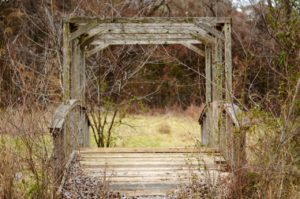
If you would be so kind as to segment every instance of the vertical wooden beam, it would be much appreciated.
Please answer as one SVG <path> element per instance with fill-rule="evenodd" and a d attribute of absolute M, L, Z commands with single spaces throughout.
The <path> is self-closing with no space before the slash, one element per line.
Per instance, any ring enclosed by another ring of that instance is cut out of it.
<path fill-rule="evenodd" d="M 80 77 L 81 57 L 80 48 L 78 39 L 74 39 L 71 44 L 72 48 L 71 69 L 71 87 L 70 89 L 71 99 L 75 99 L 80 100 Z M 80 119 L 80 110 L 81 109 L 77 108 L 70 112 L 70 126 L 72 134 L 71 135 L 71 143 L 70 148 L 73 150 L 80 146 L 81 142 L 80 123 L 79 125 Z"/>
<path fill-rule="evenodd" d="M 72 54 L 71 73 L 71 98 L 74 99 L 81 100 L 81 73 L 81 63 L 82 61 L 81 52 L 78 39 L 75 39 L 72 43 Z"/>
<path fill-rule="evenodd" d="M 202 138 L 201 140 L 203 145 L 207 146 L 208 144 L 209 146 L 209 139 L 211 132 L 212 125 L 211 124 L 211 109 L 210 105 L 212 101 L 212 46 L 208 45 L 206 45 L 205 48 L 205 75 L 206 95 L 206 101 L 207 107 L 205 120 L 203 124 L 202 131 Z"/>
<path fill-rule="evenodd" d="M 232 58 L 231 29 L 231 24 L 229 23 L 225 23 L 223 30 L 225 37 L 224 45 L 225 51 L 224 57 L 225 61 L 225 98 L 226 103 L 230 103 L 231 104 L 233 103 L 232 96 L 233 95 L 232 90 Z M 234 167 L 234 162 L 235 157 L 234 153 L 234 144 L 233 129 L 233 125 L 232 120 L 231 120 L 229 115 L 226 115 L 225 122 L 225 144 L 226 146 L 224 154 L 225 157 L 232 166 Z"/>
<path fill-rule="evenodd" d="M 86 54 L 84 49 L 81 49 L 81 58 L 80 77 L 80 98 L 82 107 L 87 107 L 85 106 L 86 100 L 85 94 L 86 90 Z M 80 123 L 80 125 L 83 137 L 82 144 L 83 147 L 89 147 L 90 145 L 90 135 L 89 130 L 88 119 L 86 116 L 86 110 L 81 110 Z"/>
<path fill-rule="evenodd" d="M 71 56 L 71 50 L 69 37 L 70 35 L 70 24 L 67 22 L 66 21 L 63 25 L 63 99 L 65 103 L 70 99 L 70 74 Z"/>
<path fill-rule="evenodd" d="M 213 66 L 212 73 L 213 79 L 212 77 L 213 83 L 213 101 L 219 101 L 223 99 L 223 78 L 224 72 L 223 74 L 224 69 L 223 60 L 223 44 L 222 40 L 218 39 L 216 39 L 215 46 L 214 45 Z"/>
<path fill-rule="evenodd" d="M 211 147 L 220 148 L 220 124 L 221 116 L 220 102 L 222 101 L 223 97 L 223 72 L 224 68 L 222 59 L 223 57 L 223 49 L 222 40 L 216 38 L 212 56 L 213 60 L 212 75 L 212 95 L 211 112 L 212 110 L 211 117 L 212 119 L 211 124 L 212 126 L 210 138 L 210 145 Z"/>
<path fill-rule="evenodd" d="M 85 71 L 86 73 L 85 64 L 85 52 L 81 47 L 79 43 L 79 39 L 75 39 L 72 43 L 72 47 L 73 51 L 72 55 L 71 74 L 71 98 L 79 100 L 81 102 L 81 106 L 84 107 L 85 103 L 85 90 L 86 82 Z M 72 146 L 76 148 L 76 147 L 81 146 L 81 147 L 89 145 L 89 135 L 88 122 L 85 114 L 85 110 L 79 110 L 79 109 L 69 114 L 72 118 L 73 138 L 73 142 Z"/>
<path fill-rule="evenodd" d="M 206 102 L 208 105 L 211 101 L 212 103 L 212 47 L 210 46 L 206 46 L 205 49 L 205 66 L 206 88 Z"/>
<path fill-rule="evenodd" d="M 225 44 L 225 56 L 224 54 L 225 62 L 225 78 L 226 96 L 226 100 L 228 103 L 232 103 L 232 46 L 231 41 L 232 43 L 231 34 L 231 25 L 230 23 L 226 23 L 224 26 Z"/>
<path fill-rule="evenodd" d="M 63 27 L 63 100 L 66 104 L 71 97 L 70 90 L 71 81 L 70 77 L 71 59 L 71 51 L 70 38 L 69 40 L 70 34 L 70 26 L 69 22 L 64 22 Z M 65 127 L 63 129 L 63 151 L 60 153 L 64 153 L 63 157 L 66 158 L 70 152 L 70 140 L 71 134 L 69 118 L 68 116 L 66 119 Z M 61 165 L 62 167 L 65 165 Z"/>

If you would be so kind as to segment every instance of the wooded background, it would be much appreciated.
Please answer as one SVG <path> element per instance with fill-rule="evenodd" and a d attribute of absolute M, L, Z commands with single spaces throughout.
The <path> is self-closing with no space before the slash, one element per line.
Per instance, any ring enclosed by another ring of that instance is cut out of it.
<path fill-rule="evenodd" d="M 298 0 L 289 0 L 261 1 L 255 4 L 246 4 L 238 9 L 228 0 L 175 0 L 171 1 L 163 0 L 92 0 L 88 1 L 76 0 L 43 0 L 39 1 L 31 0 L 12 0 L 0 2 L 0 102 L 1 106 L 24 104 L 25 100 L 30 105 L 34 102 L 38 107 L 61 102 L 62 88 L 61 82 L 62 60 L 62 19 L 67 16 L 98 16 L 110 18 L 118 17 L 159 16 L 163 17 L 220 16 L 232 17 L 233 22 L 233 43 L 234 93 L 237 101 L 247 107 L 259 106 L 271 110 L 274 114 L 279 114 L 282 106 L 287 100 L 291 100 L 300 70 L 300 33 L 299 22 L 300 6 Z M 169 46 L 121 46 L 111 47 L 88 60 L 89 74 L 88 90 L 87 95 L 90 102 L 95 102 L 100 91 L 102 97 L 109 96 L 110 101 L 127 102 L 140 101 L 133 104 L 140 109 L 143 106 L 152 108 L 173 107 L 186 108 L 192 104 L 198 105 L 204 101 L 204 63 L 201 57 L 181 46 L 173 45 Z M 299 100 L 296 107 L 299 113 Z"/>

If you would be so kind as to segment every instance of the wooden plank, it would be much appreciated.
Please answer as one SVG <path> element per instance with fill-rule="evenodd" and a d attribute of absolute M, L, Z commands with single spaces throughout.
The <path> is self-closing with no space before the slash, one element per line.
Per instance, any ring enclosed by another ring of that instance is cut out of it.
<path fill-rule="evenodd" d="M 110 163 L 106 165 L 97 163 L 98 162 L 82 162 L 81 165 L 82 169 L 93 168 L 97 169 L 96 168 L 104 170 L 105 169 L 107 170 L 123 168 L 123 169 L 128 168 L 136 168 L 134 169 L 141 168 L 146 168 L 155 170 L 159 170 L 162 168 L 170 168 L 187 169 L 189 168 L 193 170 L 221 170 L 219 171 L 225 170 L 226 167 L 219 165 L 221 166 L 214 164 L 208 164 L 196 165 L 198 164 L 188 165 L 183 163 L 181 164 L 163 164 L 149 163 L 150 165 L 141 164 L 137 163 L 132 164 L 126 163 L 114 164 Z"/>
<path fill-rule="evenodd" d="M 109 189 L 115 191 L 123 191 L 123 190 L 127 191 L 146 190 L 173 190 L 175 189 L 179 186 L 185 184 L 190 184 L 187 182 L 180 182 L 176 181 L 178 182 L 168 182 L 164 183 L 156 182 L 148 182 L 140 183 L 142 182 L 136 183 L 131 183 L 125 182 L 127 183 L 114 183 L 109 185 Z"/>
<path fill-rule="evenodd" d="M 205 57 L 205 52 L 194 45 L 190 43 L 182 43 L 182 45 L 186 47 L 199 55 Z"/>
<path fill-rule="evenodd" d="M 120 153 L 118 154 L 125 153 L 216 153 L 220 152 L 216 149 L 212 148 L 200 147 L 202 148 L 158 148 L 152 147 L 154 148 L 81 148 L 79 149 L 80 153 Z"/>
<path fill-rule="evenodd" d="M 170 176 L 154 176 L 156 177 L 150 176 L 140 176 L 116 177 L 112 176 L 112 177 L 105 176 L 107 177 L 105 178 L 107 182 L 116 183 L 122 183 L 131 182 L 133 181 L 137 183 L 146 183 L 144 182 L 151 183 L 156 182 L 158 183 L 163 182 L 161 183 L 172 182 L 180 181 L 182 182 L 186 181 L 187 182 L 191 181 L 192 177 L 193 176 L 180 176 L 182 177 L 174 176 L 176 177 Z M 102 176 L 97 176 L 93 175 L 93 177 L 104 177 Z"/>
<path fill-rule="evenodd" d="M 137 166 L 139 165 L 143 167 L 149 167 L 153 166 L 154 167 L 179 166 L 179 167 L 184 166 L 196 166 L 207 165 L 211 164 L 214 165 L 215 161 L 212 159 L 206 159 L 203 161 L 194 160 L 192 161 L 187 161 L 183 159 L 174 161 L 173 162 L 167 161 L 154 160 L 134 161 L 127 161 L 123 160 L 123 161 L 109 159 L 105 160 L 101 159 L 94 159 L 90 160 L 80 160 L 80 164 L 86 166 L 113 166 L 118 166 L 123 167 L 128 166 L 128 167 L 136 165 Z"/>
<path fill-rule="evenodd" d="M 87 35 L 94 35 L 98 33 L 100 31 L 105 31 L 105 32 L 113 35 L 120 34 L 190 34 L 192 33 L 197 34 L 208 35 L 207 32 L 193 24 L 185 23 L 176 23 L 172 24 L 166 23 L 162 24 L 152 23 L 143 24 L 139 23 L 102 23 L 104 24 L 99 24 L 94 28 L 87 32 Z"/>
<path fill-rule="evenodd" d="M 206 34 L 205 32 L 196 27 L 184 26 L 166 27 L 168 26 L 162 27 L 154 27 L 150 28 L 146 26 L 133 26 L 133 25 L 130 27 L 122 25 L 122 27 L 120 24 L 119 28 L 116 24 L 111 24 L 110 26 L 106 25 L 100 25 L 96 28 L 88 32 L 87 33 L 88 36 L 93 35 L 98 35 L 95 33 L 100 32 L 102 32 L 106 34 L 111 34 L 114 36 L 120 34 L 135 34 L 139 35 L 146 34 L 154 34 L 152 35 L 159 34 L 165 35 L 170 34 L 190 34 L 194 33 L 195 34 L 200 32 L 200 30 L 202 34 Z"/>
<path fill-rule="evenodd" d="M 226 166 L 227 165 L 222 164 L 218 165 L 216 163 L 214 167 L 209 167 L 204 169 L 206 170 L 201 170 L 201 167 L 195 166 L 197 167 L 192 167 L 185 164 L 177 167 L 169 166 L 149 167 L 108 167 L 104 165 L 104 167 L 90 166 L 92 167 L 87 166 L 83 167 L 84 171 L 99 172 L 107 172 L 111 171 L 116 172 L 125 171 L 129 172 L 130 171 L 142 171 L 146 170 L 157 171 L 165 171 L 172 172 L 183 171 L 187 171 L 187 170 L 191 172 L 196 171 L 210 171 L 217 170 Z"/>
<path fill-rule="evenodd" d="M 185 29 L 194 30 L 198 30 L 204 33 L 206 33 L 205 31 L 200 28 L 196 25 L 191 23 L 167 23 L 169 22 L 163 23 L 130 23 L 132 22 L 126 23 L 122 23 L 115 22 L 111 23 L 100 23 L 95 27 L 89 31 L 87 32 L 92 32 L 98 29 L 104 28 L 108 30 L 108 32 L 112 33 L 121 33 L 120 30 L 122 29 L 125 31 L 122 33 L 134 33 L 132 32 L 125 32 L 128 31 L 135 31 L 134 28 L 139 29 L 146 31 L 147 32 L 140 32 L 142 33 L 146 33 L 150 31 L 149 33 L 160 33 L 158 32 L 154 32 L 151 30 L 156 29 L 160 29 L 161 30 L 165 29 L 169 30 L 163 33 L 172 33 L 170 32 L 168 31 L 177 30 Z M 113 29 L 117 29 L 118 30 L 113 30 Z M 114 32 L 114 31 L 118 31 L 119 32 Z M 147 26 L 148 28 L 149 30 L 147 30 Z"/>
<path fill-rule="evenodd" d="M 147 33 L 139 34 L 134 33 L 128 34 L 121 33 L 117 34 L 105 33 L 97 37 L 97 39 L 102 40 L 122 40 L 120 39 L 131 40 L 137 39 L 139 40 L 158 39 L 195 39 L 189 34 L 184 34 L 180 33 L 174 34 L 161 34 L 155 33 L 157 34 L 151 34 Z"/>
<path fill-rule="evenodd" d="M 154 166 L 154 167 L 163 165 L 164 166 L 169 164 L 171 166 L 177 165 L 182 166 L 182 165 L 197 166 L 213 164 L 216 162 L 212 159 L 199 160 L 188 160 L 188 161 L 183 159 L 171 160 L 159 160 L 155 159 L 147 160 L 147 159 L 131 161 L 133 160 L 124 160 L 124 159 L 121 161 L 117 159 L 113 160 L 114 159 L 83 159 L 79 162 L 83 165 L 87 166 L 91 165 L 94 166 L 98 165 L 100 166 L 107 165 L 114 166 L 121 165 L 119 166 L 132 165 L 141 165 L 151 167 L 149 166 Z"/>
<path fill-rule="evenodd" d="M 96 169 L 98 170 L 89 169 L 85 169 L 83 172 L 89 175 L 98 176 L 105 176 L 109 177 L 113 176 L 118 177 L 127 177 L 146 176 L 174 176 L 172 177 L 187 176 L 185 175 L 191 176 L 194 174 L 200 175 L 204 175 L 209 171 L 191 170 L 192 169 L 178 170 L 175 169 L 171 170 L 151 170 L 147 169 L 139 170 L 132 170 L 126 171 L 128 170 L 123 171 L 111 170 L 102 170 Z"/>
<path fill-rule="evenodd" d="M 110 159 L 110 160 L 129 161 L 138 161 L 151 160 L 156 161 L 160 160 L 162 161 L 166 160 L 167 161 L 174 160 L 178 160 L 182 159 L 187 161 L 192 160 L 196 160 L 200 161 L 208 159 L 216 160 L 220 160 L 220 161 L 224 158 L 220 156 L 207 156 L 191 157 L 177 156 L 173 156 L 169 157 L 165 156 L 152 157 L 147 156 L 139 157 L 124 157 L 106 156 L 82 156 L 81 154 L 80 160 L 85 160 L 100 159 L 105 160 Z"/>
<path fill-rule="evenodd" d="M 131 38 L 143 40 L 154 38 L 157 39 L 167 38 L 182 39 L 187 38 L 192 39 L 195 37 L 200 38 L 206 42 L 209 43 L 213 42 L 213 38 L 204 31 L 196 26 L 192 24 L 171 24 L 173 25 L 167 24 L 99 24 L 97 27 L 88 32 L 87 31 L 88 37 L 95 35 L 99 32 L 105 32 L 107 33 L 102 33 L 100 38 L 104 40 L 119 40 L 128 38 L 129 39 Z M 190 35 L 193 34 L 193 36 Z M 195 42 L 198 43 L 200 42 Z"/>
<path fill-rule="evenodd" d="M 88 157 L 86 156 L 82 156 L 81 155 L 80 160 L 96 160 L 103 161 L 107 160 L 120 161 L 148 161 L 146 160 L 153 161 L 160 161 L 162 162 L 167 161 L 171 161 L 171 160 L 175 161 L 180 160 L 185 160 L 187 161 L 192 160 L 190 161 L 198 160 L 213 159 L 216 157 L 204 156 L 200 157 L 196 158 L 197 157 L 192 158 L 178 157 L 166 157 L 168 156 L 162 157 L 164 156 L 158 157 L 120 157 L 112 157 L 92 156 Z"/>
<path fill-rule="evenodd" d="M 223 175 L 226 165 L 218 164 L 224 160 L 218 153 L 211 153 L 216 151 L 205 148 L 92 148 L 85 148 L 80 150 L 79 161 L 82 170 L 85 176 L 89 176 L 92 178 L 98 178 L 103 179 L 108 185 L 108 189 L 114 192 L 118 192 L 126 196 L 142 196 L 144 195 L 149 197 L 157 195 L 165 196 L 167 192 L 174 191 L 177 187 L 190 184 L 191 180 L 196 176 L 200 179 L 207 179 L 208 175 L 215 183 L 219 177 Z M 200 151 L 204 151 L 202 154 Z"/>
<path fill-rule="evenodd" d="M 183 39 L 179 38 L 177 39 L 173 38 L 167 39 L 156 39 L 158 38 L 142 39 L 137 38 L 135 39 L 128 39 L 110 40 L 102 40 L 104 39 L 94 40 L 96 41 L 92 42 L 92 45 L 155 45 L 174 44 L 180 44 L 184 43 L 197 44 L 201 44 L 201 41 L 200 41 L 196 39 Z"/>
<path fill-rule="evenodd" d="M 216 157 L 220 154 L 216 153 L 191 153 L 193 154 L 185 153 L 91 153 L 89 152 L 85 153 L 81 152 L 81 158 L 91 158 L 95 157 L 107 158 L 142 158 L 140 157 L 147 158 L 163 158 L 167 157 L 172 158 L 199 158 L 203 156 L 204 155 L 211 157 L 213 156 Z"/>
<path fill-rule="evenodd" d="M 148 190 L 144 188 L 145 189 L 140 189 L 131 191 L 123 190 L 116 190 L 116 193 L 120 192 L 120 193 L 128 198 L 132 197 L 133 198 L 145 199 L 150 198 L 161 199 L 165 199 L 166 197 L 166 193 L 173 191 L 175 190 L 169 189 L 152 189 Z"/>
<path fill-rule="evenodd" d="M 88 23 L 91 19 L 92 20 L 96 19 L 98 23 L 167 23 L 165 22 L 172 23 L 193 23 L 198 22 L 207 23 L 213 25 L 226 23 L 230 22 L 231 18 L 225 17 L 127 17 L 113 18 L 93 17 L 74 17 L 70 18 L 66 18 L 63 20 L 71 23 L 82 24 Z"/>
<path fill-rule="evenodd" d="M 186 160 L 184 161 L 204 161 L 209 160 L 207 161 L 214 160 L 221 160 L 224 158 L 220 156 L 215 156 L 203 155 L 196 157 L 175 156 L 169 156 L 171 155 L 165 156 L 160 156 L 157 154 L 156 153 L 157 157 L 153 157 L 145 155 L 140 156 L 122 157 L 111 156 L 91 155 L 93 156 L 80 155 L 80 160 L 95 160 L 104 161 L 108 160 L 115 161 L 120 161 L 124 162 L 129 161 L 160 161 L 162 162 L 175 160 L 174 161 Z"/>

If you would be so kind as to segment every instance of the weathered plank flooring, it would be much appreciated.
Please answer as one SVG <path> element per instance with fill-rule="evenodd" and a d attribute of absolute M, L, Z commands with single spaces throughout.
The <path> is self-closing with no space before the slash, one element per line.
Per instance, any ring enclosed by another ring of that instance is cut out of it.
<path fill-rule="evenodd" d="M 212 149 L 172 148 L 113 148 L 105 149 L 85 148 L 80 150 L 80 154 L 79 159 L 81 167 L 87 176 L 98 177 L 107 182 L 110 190 L 114 192 L 118 192 L 127 197 L 140 196 L 138 197 L 153 196 L 164 196 L 178 187 L 189 183 L 192 177 L 196 175 L 200 178 L 205 178 L 206 174 L 216 173 L 225 169 L 224 161 L 218 152 Z"/>

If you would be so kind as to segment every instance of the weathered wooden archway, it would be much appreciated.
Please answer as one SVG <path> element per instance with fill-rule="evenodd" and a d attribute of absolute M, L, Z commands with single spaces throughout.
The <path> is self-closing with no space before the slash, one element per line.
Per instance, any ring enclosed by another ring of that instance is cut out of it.
<path fill-rule="evenodd" d="M 72 99 L 80 100 L 82 108 L 85 104 L 85 59 L 89 57 L 111 45 L 158 44 L 180 44 L 195 52 L 199 55 L 205 57 L 206 107 L 202 122 L 202 141 L 203 145 L 220 149 L 227 158 L 231 159 L 233 154 L 230 142 L 232 141 L 231 132 L 231 121 L 223 115 L 220 103 L 232 103 L 232 66 L 231 43 L 231 18 L 213 18 L 207 17 L 185 18 L 115 18 L 111 19 L 103 18 L 93 18 L 77 17 L 73 18 L 65 19 L 63 30 L 63 52 L 64 56 L 63 71 L 64 103 Z M 80 134 L 88 134 L 85 129 L 88 121 L 78 122 L 82 118 L 81 111 L 71 112 L 68 120 L 77 121 L 77 131 L 75 132 L 77 138 L 87 136 L 80 136 Z M 70 128 L 65 128 L 65 133 L 66 137 L 70 137 Z M 87 146 L 88 142 L 83 144 Z"/>

